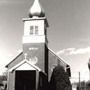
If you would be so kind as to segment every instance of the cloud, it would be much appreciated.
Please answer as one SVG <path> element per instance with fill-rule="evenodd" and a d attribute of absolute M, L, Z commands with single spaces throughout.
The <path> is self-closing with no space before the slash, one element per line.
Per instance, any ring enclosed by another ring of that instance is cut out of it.
<path fill-rule="evenodd" d="M 68 53 L 74 51 L 76 49 L 74 48 L 66 48 L 68 49 L 64 49 L 57 52 L 57 55 L 62 54 Z"/>
<path fill-rule="evenodd" d="M 57 52 L 57 55 L 65 54 L 66 55 L 72 55 L 83 54 L 90 53 L 90 47 L 85 47 L 87 48 L 77 48 L 79 49 L 73 48 L 69 48 L 61 50 Z"/>
<path fill-rule="evenodd" d="M 90 47 L 86 47 L 88 48 L 80 48 L 70 52 L 69 54 L 71 55 L 74 54 L 83 54 L 90 53 Z"/>

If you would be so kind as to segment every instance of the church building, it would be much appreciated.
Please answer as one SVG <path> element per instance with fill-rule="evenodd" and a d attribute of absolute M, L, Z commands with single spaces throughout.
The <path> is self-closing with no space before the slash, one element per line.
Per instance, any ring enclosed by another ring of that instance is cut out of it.
<path fill-rule="evenodd" d="M 47 32 L 47 28 L 49 27 L 47 19 L 45 16 L 45 13 L 40 4 L 39 0 L 35 0 L 29 11 L 29 17 L 23 19 L 24 25 L 24 34 L 22 39 L 23 51 L 16 57 L 7 65 L 6 66 L 8 70 L 8 77 L 7 86 L 7 90 L 36 90 L 41 87 L 45 87 L 46 83 L 49 81 L 54 67 L 58 65 L 60 65 L 64 68 L 65 72 L 67 72 L 70 76 L 70 66 L 66 63 L 51 50 L 48 46 Z"/>

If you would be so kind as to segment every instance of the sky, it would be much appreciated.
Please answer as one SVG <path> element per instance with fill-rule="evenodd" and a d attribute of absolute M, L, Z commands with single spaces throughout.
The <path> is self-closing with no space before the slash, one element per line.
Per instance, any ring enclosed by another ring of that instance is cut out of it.
<path fill-rule="evenodd" d="M 89 78 L 89 74 L 88 63 L 90 56 L 90 14 L 90 0 L 40 0 L 40 2 L 43 8 L 44 8 L 45 14 L 47 18 L 49 24 L 49 28 L 47 29 L 48 35 L 48 40 L 49 42 L 48 46 L 60 57 L 67 63 L 70 65 L 72 74 L 72 80 L 77 80 L 78 82 L 78 74 L 80 71 L 81 79 L 84 80 L 88 80 Z M 22 41 L 24 25 L 22 19 L 28 17 L 28 13 L 30 8 L 33 3 L 34 0 L 0 0 L 0 72 L 1 70 L 0 75 L 5 69 L 5 65 L 6 65 L 22 51 Z"/>

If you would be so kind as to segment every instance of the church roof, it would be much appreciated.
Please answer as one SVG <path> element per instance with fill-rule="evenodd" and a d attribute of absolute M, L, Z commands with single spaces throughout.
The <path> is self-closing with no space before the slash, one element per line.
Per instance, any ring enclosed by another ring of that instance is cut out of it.
<path fill-rule="evenodd" d="M 57 57 L 57 60 L 61 62 L 63 62 L 61 63 L 65 66 L 69 64 L 67 63 L 60 57 L 51 49 L 49 47 L 49 51 L 56 57 Z"/>
<path fill-rule="evenodd" d="M 6 69 L 7 67 L 9 71 L 18 70 L 22 70 L 20 69 L 25 70 L 22 68 L 26 68 L 24 69 L 29 70 L 29 69 L 32 70 L 30 69 L 35 70 L 41 71 L 45 73 L 44 71 L 40 69 L 41 68 L 36 65 L 37 64 L 34 65 L 30 62 L 27 60 L 25 60 L 25 58 L 23 54 L 23 52 L 21 52 L 18 56 L 13 59 L 10 63 L 6 65 Z M 61 58 L 56 54 L 55 53 L 54 51 L 49 48 L 48 49 L 48 64 L 49 78 L 50 78 L 53 68 L 57 66 L 58 65 L 62 66 L 64 68 L 65 72 L 67 72 L 69 76 L 71 76 L 71 72 L 69 64 L 68 64 Z"/>
<path fill-rule="evenodd" d="M 34 0 L 34 2 L 32 6 L 29 11 L 29 17 L 35 17 L 33 16 L 38 17 L 44 17 L 45 15 L 45 13 L 39 1 L 40 0 Z"/>
<path fill-rule="evenodd" d="M 41 69 L 33 64 L 32 64 L 27 60 L 25 59 L 13 67 L 8 71 L 13 72 L 11 71 L 15 70 L 23 66 L 24 66 L 23 69 L 25 69 L 29 70 L 28 69 L 28 68 L 30 69 L 34 70 L 33 69 L 40 71 L 41 71 Z M 26 66 L 24 65 L 25 63 L 28 64 L 30 66 L 27 68 L 27 66 L 26 64 Z"/>
<path fill-rule="evenodd" d="M 48 50 L 49 50 L 49 54 L 51 54 L 51 58 L 53 56 L 56 57 L 57 60 L 60 61 L 64 66 L 67 66 L 67 65 L 69 66 L 64 60 L 60 58 L 57 54 L 55 54 L 55 52 L 49 48 Z M 8 68 L 9 65 L 12 64 L 15 60 L 20 58 L 20 59 L 24 59 L 24 57 L 23 57 L 23 52 L 22 52 L 16 56 L 11 62 L 6 65 L 6 68 Z M 21 58 L 20 57 L 21 57 Z"/>
<path fill-rule="evenodd" d="M 24 53 L 22 52 L 20 52 L 12 61 L 8 63 L 5 67 L 8 68 L 8 66 L 12 63 Z"/>

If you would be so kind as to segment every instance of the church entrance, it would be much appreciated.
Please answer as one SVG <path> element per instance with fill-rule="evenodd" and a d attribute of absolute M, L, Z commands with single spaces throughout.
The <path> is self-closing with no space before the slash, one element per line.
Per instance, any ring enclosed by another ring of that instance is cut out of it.
<path fill-rule="evenodd" d="M 35 70 L 31 70 L 27 71 L 28 70 L 22 71 L 23 70 L 19 71 L 21 70 L 17 71 L 16 70 L 15 77 L 15 90 L 35 90 L 36 88 L 36 71 Z"/>

